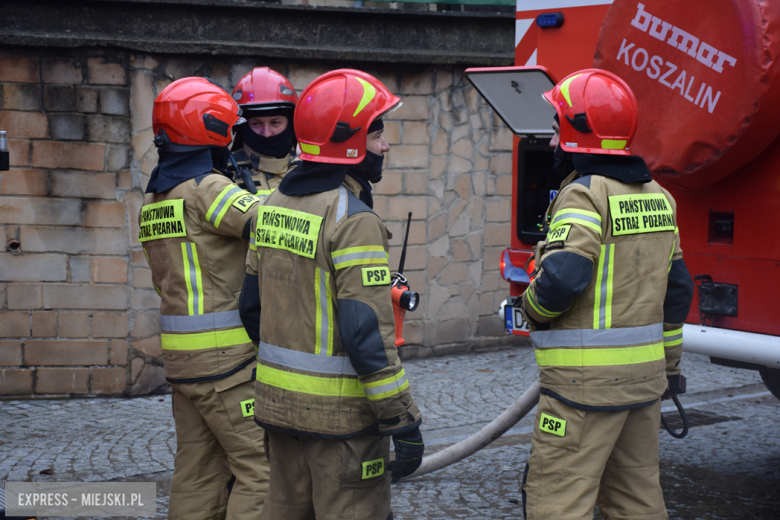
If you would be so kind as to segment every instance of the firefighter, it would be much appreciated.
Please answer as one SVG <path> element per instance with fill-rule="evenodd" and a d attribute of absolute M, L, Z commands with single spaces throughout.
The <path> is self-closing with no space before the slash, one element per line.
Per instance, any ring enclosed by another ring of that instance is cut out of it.
<path fill-rule="evenodd" d="M 540 372 L 541 395 L 536 416 L 531 453 L 525 469 L 523 494 L 526 519 L 591 519 L 596 501 L 605 518 L 640 518 L 648 520 L 668 518 L 659 481 L 659 433 L 661 396 L 680 373 L 682 326 L 692 302 L 693 285 L 680 248 L 675 201 L 650 175 L 643 158 L 628 153 L 637 125 L 637 102 L 628 85 L 613 73 L 589 68 L 570 75 L 543 96 L 556 110 L 555 136 L 550 145 L 556 147 L 556 164 L 563 169 L 570 158 L 575 169 L 562 184 L 547 213 L 547 238 L 538 247 L 538 271 L 523 297 L 522 310 L 530 326 Z"/>
<path fill-rule="evenodd" d="M 151 175 L 140 214 L 140 238 L 152 272 L 153 283 L 161 297 L 161 341 L 166 377 L 173 390 L 173 413 L 178 438 L 169 509 L 170 519 L 254 519 L 262 507 L 268 488 L 269 469 L 264 454 L 263 431 L 254 424 L 251 413 L 254 394 L 254 349 L 241 323 L 237 302 L 244 274 L 243 255 L 250 232 L 249 221 L 259 200 L 236 186 L 214 166 L 226 164 L 231 126 L 240 121 L 240 109 L 228 93 L 210 79 L 189 77 L 174 81 L 157 96 L 153 109 L 154 142 L 159 152 L 159 163 Z"/>
<path fill-rule="evenodd" d="M 239 167 L 249 168 L 257 189 L 256 195 L 263 200 L 276 188 L 292 166 L 295 157 L 296 141 L 293 125 L 293 116 L 298 97 L 290 81 L 284 76 L 266 67 L 259 67 L 242 77 L 233 91 L 233 97 L 242 109 L 246 122 L 234 126 L 235 138 L 232 147 L 234 157 Z M 241 187 L 245 187 L 243 181 L 236 183 Z"/>
<path fill-rule="evenodd" d="M 255 421 L 265 429 L 272 482 L 262 519 L 311 520 L 318 518 L 390 519 L 390 483 L 410 474 L 420 465 L 424 447 L 420 431 L 421 413 L 412 397 L 408 381 L 394 345 L 395 341 L 386 227 L 372 210 L 371 183 L 380 180 L 384 153 L 390 149 L 382 135 L 382 117 L 401 103 L 378 79 L 358 70 L 341 69 L 319 76 L 302 92 L 307 102 L 296 109 L 295 126 L 302 151 L 302 165 L 290 172 L 253 218 L 254 235 L 247 258 L 247 273 L 241 296 L 240 313 L 250 336 L 259 341 Z M 395 446 L 395 462 L 388 462 L 390 437 Z"/>

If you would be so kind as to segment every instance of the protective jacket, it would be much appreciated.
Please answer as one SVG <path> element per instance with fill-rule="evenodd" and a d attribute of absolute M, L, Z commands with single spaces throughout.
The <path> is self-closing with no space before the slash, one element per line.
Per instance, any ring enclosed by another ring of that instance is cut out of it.
<path fill-rule="evenodd" d="M 278 158 L 267 156 L 253 152 L 248 153 L 243 149 L 232 154 L 239 167 L 246 167 L 250 169 L 257 191 L 256 196 L 262 201 L 275 190 L 276 190 L 284 177 L 290 170 L 294 168 L 293 162 L 294 156 L 289 154 L 282 158 Z M 244 183 L 241 179 L 235 183 L 244 190 L 245 188 Z M 229 171 L 234 171 L 232 165 L 228 166 Z"/>
<path fill-rule="evenodd" d="M 372 433 L 391 435 L 413 429 L 421 423 L 421 414 L 412 397 L 407 378 L 396 350 L 391 298 L 387 232 L 379 217 L 358 197 L 360 186 L 356 180 L 342 173 L 334 189 L 303 190 L 304 196 L 284 194 L 295 173 L 257 209 L 252 225 L 254 232 L 247 257 L 247 275 L 242 293 L 241 314 L 250 336 L 259 335 L 255 421 L 263 427 L 286 434 L 327 439 L 347 438 Z"/>
<path fill-rule="evenodd" d="M 666 375 L 677 375 L 682 348 L 682 326 L 691 304 L 693 284 L 683 259 L 676 219 L 676 206 L 673 197 L 651 178 L 643 159 L 636 157 L 609 157 L 574 153 L 576 171 L 565 180 L 547 212 L 548 235 L 536 248 L 538 272 L 523 297 L 523 312 L 529 322 L 539 368 L 542 392 L 577 408 L 599 411 L 636 408 L 651 404 L 661 396 L 667 387 Z"/>
<path fill-rule="evenodd" d="M 166 191 L 146 194 L 139 218 L 140 227 L 139 236 L 152 271 L 153 284 L 162 298 L 160 312 L 161 343 L 167 380 L 172 383 L 190 383 L 224 378 L 253 362 L 254 350 L 240 319 L 238 305 L 244 271 L 243 255 L 250 232 L 249 221 L 260 199 L 234 185 L 227 177 L 214 170 L 185 181 Z"/>

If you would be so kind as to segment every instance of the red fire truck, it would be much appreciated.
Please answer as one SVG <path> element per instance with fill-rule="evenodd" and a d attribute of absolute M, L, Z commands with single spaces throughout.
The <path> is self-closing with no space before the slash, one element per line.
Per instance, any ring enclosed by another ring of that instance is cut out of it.
<path fill-rule="evenodd" d="M 771 391 L 780 398 L 780 223 L 780 79 L 780 0 L 517 0 L 515 67 L 470 69 L 465 74 L 514 133 L 512 240 L 500 259 L 502 276 L 510 282 L 510 296 L 501 309 L 508 333 L 528 335 L 517 305 L 529 282 L 531 248 L 544 237 L 543 216 L 562 179 L 553 168 L 553 150 L 549 148 L 554 110 L 542 100 L 541 94 L 574 70 L 595 67 L 615 72 L 631 86 L 639 103 L 639 128 L 630 152 L 644 157 L 655 179 L 671 192 L 678 204 L 678 222 L 685 261 L 695 281 L 696 293 L 684 330 L 684 350 L 709 355 L 713 363 L 758 371 Z"/>

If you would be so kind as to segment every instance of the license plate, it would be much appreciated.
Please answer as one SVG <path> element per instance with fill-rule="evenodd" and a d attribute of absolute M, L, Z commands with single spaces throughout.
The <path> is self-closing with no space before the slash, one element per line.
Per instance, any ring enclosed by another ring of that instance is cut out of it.
<path fill-rule="evenodd" d="M 520 308 L 514 307 L 508 307 L 505 311 L 505 327 L 508 333 L 526 333 L 522 335 L 526 335 L 529 331 L 528 323 L 523 318 Z"/>
<path fill-rule="evenodd" d="M 518 308 L 513 307 L 512 309 L 514 318 L 513 321 L 513 331 L 518 331 L 529 332 L 529 328 L 528 324 L 524 319 L 522 315 L 521 310 Z"/>

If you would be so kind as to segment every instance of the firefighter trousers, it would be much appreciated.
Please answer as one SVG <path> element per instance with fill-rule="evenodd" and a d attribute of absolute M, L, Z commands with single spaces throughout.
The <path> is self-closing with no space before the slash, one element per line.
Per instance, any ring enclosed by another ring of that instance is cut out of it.
<path fill-rule="evenodd" d="M 260 520 L 392 520 L 390 497 L 391 474 L 386 468 L 389 455 L 389 438 L 381 436 L 363 436 L 339 440 L 325 440 L 299 437 L 266 430 L 266 443 L 271 472 L 271 486 Z"/>
<path fill-rule="evenodd" d="M 596 501 L 605 520 L 664 520 L 668 518 L 659 479 L 659 455 L 660 399 L 651 405 L 631 410 L 603 412 L 576 409 L 546 395 L 542 395 L 537 409 L 530 456 L 525 471 L 523 493 L 525 518 L 529 520 L 591 520 Z"/>
<path fill-rule="evenodd" d="M 204 520 L 209 519 L 246 520 L 258 518 L 269 488 L 269 471 L 264 452 L 263 431 L 253 420 L 253 401 L 255 390 L 252 364 L 239 372 L 221 380 L 187 384 L 173 384 L 173 411 L 177 436 L 177 444 L 169 507 L 169 518 L 177 520 Z M 232 482 L 232 489 L 228 492 L 228 485 Z"/>

